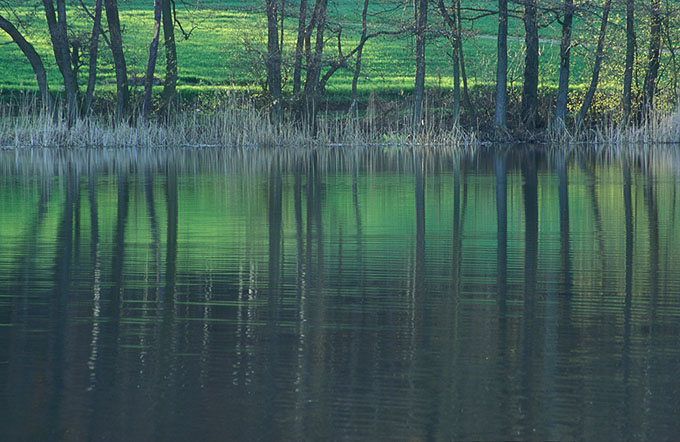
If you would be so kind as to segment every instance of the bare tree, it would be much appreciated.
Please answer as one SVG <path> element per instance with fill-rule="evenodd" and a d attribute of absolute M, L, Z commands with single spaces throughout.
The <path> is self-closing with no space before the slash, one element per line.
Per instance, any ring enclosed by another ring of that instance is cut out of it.
<path fill-rule="evenodd" d="M 423 109 L 424 91 L 425 69 L 425 51 L 427 20 L 427 16 L 428 0 L 415 0 L 415 21 L 416 25 L 415 32 L 416 64 L 416 70 L 414 92 L 414 100 L 413 121 L 414 127 L 420 127 L 423 123 Z"/>
<path fill-rule="evenodd" d="M 611 0 L 606 0 L 603 9 L 601 22 L 592 76 L 590 85 L 576 119 L 576 127 L 579 127 L 583 122 L 591 104 L 598 85 L 599 77 L 604 54 L 604 47 L 606 31 L 611 4 Z"/>
<path fill-rule="evenodd" d="M 282 97 L 281 74 L 281 47 L 279 43 L 278 20 L 279 13 L 277 0 L 265 0 L 267 20 L 267 57 L 266 61 L 267 75 L 267 82 L 272 101 L 273 110 L 272 117 L 274 124 L 279 125 L 282 115 Z M 283 9 L 280 14 L 283 16 Z"/>
<path fill-rule="evenodd" d="M 353 70 L 352 93 L 352 101 L 349 112 L 352 112 L 356 105 L 356 98 L 361 65 L 361 59 L 364 47 L 369 40 L 379 36 L 404 34 L 409 28 L 398 27 L 394 28 L 388 27 L 368 33 L 368 16 L 369 0 L 363 0 L 362 15 L 362 29 L 361 34 L 357 43 L 349 52 L 343 51 L 343 25 L 340 23 L 333 23 L 328 26 L 328 30 L 332 33 L 337 41 L 337 56 L 328 55 L 327 51 L 324 55 L 325 60 L 319 72 L 313 71 L 311 72 L 318 77 L 310 77 L 309 70 L 306 79 L 306 84 L 310 79 L 317 78 L 316 85 L 317 96 L 316 101 L 323 97 L 327 83 L 336 72 L 341 69 L 350 69 L 349 62 L 352 58 L 356 58 Z M 312 57 L 311 51 L 305 56 Z"/>
<path fill-rule="evenodd" d="M 523 121 L 526 128 L 533 131 L 536 127 L 538 122 L 538 86 L 539 64 L 539 45 L 536 2 L 533 0 L 525 0 L 524 7 L 523 19 L 525 31 L 525 61 L 523 77 L 522 102 L 521 111 Z"/>
<path fill-rule="evenodd" d="M 121 28 L 119 20 L 117 0 L 104 0 L 104 2 L 109 30 L 110 40 L 115 70 L 117 95 L 116 106 L 116 115 L 120 119 L 127 111 L 129 100 L 128 78 L 127 69 L 123 48 Z"/>
<path fill-rule="evenodd" d="M 78 84 L 76 76 L 76 72 L 73 68 L 70 49 L 70 45 L 67 32 L 67 26 L 66 7 L 65 0 L 56 0 L 56 11 L 54 0 L 42 0 L 44 8 L 53 51 L 58 66 L 63 79 L 64 86 L 66 97 L 68 118 L 71 120 L 77 116 L 77 108 Z"/>
<path fill-rule="evenodd" d="M 650 0 L 650 38 L 647 68 L 645 75 L 643 87 L 643 93 L 640 112 L 640 118 L 645 118 L 653 108 L 656 89 L 656 85 L 660 63 L 661 31 L 661 9 L 660 0 Z"/>
<path fill-rule="evenodd" d="M 101 26 L 102 4 L 102 0 L 96 0 L 94 14 L 90 15 L 90 16 L 93 21 L 93 27 L 89 44 L 89 71 L 88 80 L 85 97 L 85 101 L 82 112 L 87 113 L 90 111 L 94 97 L 94 93 L 96 84 L 97 69 L 98 55 L 99 37 L 102 31 Z M 81 6 L 89 13 L 83 2 L 81 1 Z"/>
<path fill-rule="evenodd" d="M 460 72 L 463 85 L 463 101 L 473 121 L 477 121 L 476 111 L 472 104 L 468 90 L 467 73 L 466 75 L 465 60 L 463 51 L 462 34 L 462 23 L 461 0 L 455 0 L 458 20 L 457 19 L 458 29 L 458 49 L 460 68 Z"/>
<path fill-rule="evenodd" d="M 320 95 L 319 83 L 322 66 L 322 56 L 325 44 L 324 38 L 324 34 L 326 26 L 326 16 L 328 0 L 317 0 L 315 6 L 311 21 L 305 33 L 305 42 L 306 74 L 304 86 L 300 100 L 297 106 L 299 117 L 310 127 L 315 127 Z M 311 45 L 311 36 L 314 29 L 316 29 L 316 36 L 313 55 Z"/>
<path fill-rule="evenodd" d="M 165 47 L 166 63 L 166 70 L 162 95 L 164 105 L 166 108 L 170 106 L 176 94 L 176 86 L 178 75 L 178 64 L 176 50 L 176 45 L 174 31 L 174 20 L 173 16 L 174 4 L 174 0 L 164 0 L 162 7 L 162 21 Z"/>
<path fill-rule="evenodd" d="M 624 121 L 628 122 L 630 118 L 631 108 L 631 93 L 636 47 L 636 39 L 634 18 L 635 8 L 635 0 L 626 0 L 626 51 L 624 75 L 623 106 Z"/>
<path fill-rule="evenodd" d="M 563 132 L 566 127 L 567 104 L 569 83 L 570 67 L 570 54 L 572 46 L 571 38 L 574 7 L 573 0 L 564 0 L 563 9 L 562 33 L 560 51 L 560 64 L 558 88 L 553 126 L 554 130 L 559 133 Z"/>
<path fill-rule="evenodd" d="M 328 0 L 315 0 L 313 12 L 307 15 L 307 0 L 301 0 L 299 8 L 296 49 L 293 59 L 293 82 L 292 107 L 295 119 L 314 130 L 319 106 L 327 84 L 334 74 L 341 69 L 352 69 L 348 63 L 355 58 L 353 86 L 355 101 L 361 62 L 361 55 L 364 47 L 368 40 L 381 35 L 396 35 L 406 32 L 406 28 L 395 28 L 387 27 L 369 33 L 368 24 L 368 16 L 369 0 L 363 0 L 362 17 L 362 31 L 357 44 L 348 51 L 343 50 L 343 22 L 330 23 L 327 14 Z M 264 58 L 267 75 L 267 85 L 273 101 L 273 119 L 276 123 L 282 119 L 283 106 L 282 75 L 283 66 L 280 31 L 280 24 L 283 19 L 283 0 L 265 0 L 267 20 L 267 52 Z M 337 40 L 337 55 L 329 54 L 326 48 L 328 41 Z"/>
<path fill-rule="evenodd" d="M 163 0 L 154 0 L 154 30 L 152 40 L 150 46 L 145 81 L 145 85 L 143 106 L 142 115 L 144 119 L 147 119 L 150 111 L 154 78 L 154 74 L 157 57 L 159 41 Z"/>
<path fill-rule="evenodd" d="M 460 18 L 457 13 L 455 0 L 452 0 L 451 9 L 451 13 L 447 10 L 443 0 L 438 0 L 437 4 L 440 14 L 449 28 L 447 36 L 451 45 L 451 53 L 453 69 L 453 112 L 454 124 L 458 124 L 460 112 L 460 60 L 461 56 L 460 51 L 459 40 L 461 37 L 459 30 L 458 22 Z"/>
<path fill-rule="evenodd" d="M 299 99 L 299 95 L 301 88 L 301 83 L 302 63 L 304 44 L 307 31 L 306 30 L 307 0 L 300 0 L 298 20 L 297 41 L 294 59 L 293 88 L 293 95 L 295 100 Z"/>
<path fill-rule="evenodd" d="M 31 65 L 37 81 L 42 102 L 44 106 L 49 106 L 50 101 L 50 97 L 46 72 L 41 58 L 31 43 L 26 40 L 21 32 L 8 20 L 0 14 L 0 28 L 8 34 L 17 45 L 25 56 Z"/>
<path fill-rule="evenodd" d="M 494 122 L 494 127 L 496 131 L 505 130 L 507 125 L 507 69 L 508 65 L 507 54 L 508 11 L 507 0 L 498 0 L 499 14 L 497 44 L 497 63 L 495 113 Z"/>
<path fill-rule="evenodd" d="M 325 72 L 319 77 L 317 89 L 319 98 L 323 97 L 327 83 L 336 72 L 341 69 L 349 69 L 348 61 L 355 57 L 353 87 L 354 101 L 356 98 L 356 91 L 361 64 L 361 57 L 365 44 L 371 39 L 380 36 L 391 35 L 393 36 L 402 34 L 409 29 L 401 27 L 393 28 L 388 27 L 369 33 L 367 19 L 368 14 L 369 0 L 364 0 L 362 11 L 362 32 L 359 40 L 355 47 L 348 52 L 343 52 L 343 37 L 342 39 L 343 25 L 335 23 L 333 31 L 337 40 L 337 57 L 324 56 L 328 59 L 324 64 Z"/>
<path fill-rule="evenodd" d="M 676 106 L 680 105 L 680 98 L 678 88 L 679 87 L 678 78 L 680 69 L 678 65 L 678 60 L 675 47 L 676 45 L 673 39 L 675 35 L 674 29 L 671 29 L 670 18 L 677 13 L 678 9 L 673 10 L 669 1 L 667 0 L 666 3 L 666 8 L 663 12 L 662 29 L 663 37 L 665 40 L 667 49 L 670 54 L 671 77 L 674 101 Z"/>
<path fill-rule="evenodd" d="M 357 51 L 353 79 L 352 78 L 351 99 L 350 109 L 348 113 L 351 114 L 355 112 L 357 104 L 357 96 L 358 80 L 360 75 L 362 56 L 364 44 L 362 42 Z M 367 19 L 369 0 L 364 0 L 361 17 L 362 29 L 360 41 L 365 42 L 366 40 L 368 27 L 367 24 Z"/>

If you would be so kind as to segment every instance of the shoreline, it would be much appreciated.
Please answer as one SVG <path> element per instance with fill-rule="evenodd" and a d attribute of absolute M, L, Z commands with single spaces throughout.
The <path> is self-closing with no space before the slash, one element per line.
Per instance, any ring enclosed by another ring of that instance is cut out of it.
<path fill-rule="evenodd" d="M 96 148 L 154 148 L 180 146 L 188 148 L 261 147 L 286 147 L 309 145 L 329 147 L 364 146 L 475 149 L 496 144 L 515 145 L 535 144 L 548 146 L 558 144 L 572 147 L 629 144 L 643 145 L 680 143 L 680 111 L 652 115 L 646 122 L 636 125 L 628 125 L 608 119 L 589 124 L 579 131 L 556 134 L 544 127 L 534 131 L 525 131 L 516 123 L 508 132 L 494 133 L 490 124 L 483 121 L 470 128 L 469 116 L 463 114 L 456 125 L 449 107 L 433 100 L 427 109 L 424 124 L 416 129 L 411 123 L 408 98 L 398 101 L 383 101 L 374 96 L 359 105 L 360 110 L 350 116 L 341 104 L 336 102 L 332 111 L 328 106 L 320 111 L 313 127 L 309 127 L 288 117 L 279 125 L 273 125 L 267 108 L 248 96 L 214 97 L 210 104 L 201 106 L 201 101 L 179 102 L 175 111 L 157 114 L 145 120 L 135 110 L 119 122 L 105 111 L 68 120 L 59 104 L 51 111 L 42 108 L 34 95 L 22 94 L 21 100 L 5 101 L 0 117 L 0 149 L 13 149 L 27 147 Z"/>

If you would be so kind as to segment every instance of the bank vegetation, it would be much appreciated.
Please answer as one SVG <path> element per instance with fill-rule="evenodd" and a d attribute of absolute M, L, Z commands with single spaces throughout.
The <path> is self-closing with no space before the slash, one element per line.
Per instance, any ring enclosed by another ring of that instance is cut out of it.
<path fill-rule="evenodd" d="M 184 2 L 180 5 L 173 0 L 154 0 L 153 5 L 138 1 L 0 0 L 0 27 L 24 58 L 22 69 L 30 65 L 34 81 L 1 92 L 0 143 L 4 146 L 151 146 L 181 145 L 252 146 L 323 144 L 399 144 L 468 146 L 481 142 L 678 143 L 680 6 L 666 0 L 521 0 L 269 0 Z M 218 82 L 199 93 L 187 94 L 182 84 L 192 77 L 180 74 L 200 66 L 215 77 L 216 42 L 206 38 L 194 51 L 196 56 L 182 64 L 177 42 L 220 31 L 220 19 L 237 12 L 245 17 L 233 31 L 246 36 L 225 55 L 241 68 L 241 92 Z M 389 88 L 395 70 L 412 85 Z M 382 89 L 365 85 L 368 75 L 386 78 Z M 365 67 L 371 58 L 385 58 L 381 69 Z M 179 9 L 192 10 L 190 23 Z M 480 66 L 493 73 L 479 77 Z M 114 81 L 113 87 L 102 81 L 103 76 Z"/>

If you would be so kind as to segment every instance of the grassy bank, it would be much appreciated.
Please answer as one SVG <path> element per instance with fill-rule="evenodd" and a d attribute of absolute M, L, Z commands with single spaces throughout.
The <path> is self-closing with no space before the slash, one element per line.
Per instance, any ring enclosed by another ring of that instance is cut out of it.
<path fill-rule="evenodd" d="M 262 92 L 264 81 L 263 55 L 266 50 L 266 26 L 262 2 L 252 0 L 238 1 L 205 0 L 193 6 L 178 5 L 178 18 L 191 33 L 188 39 L 177 36 L 179 87 L 187 94 L 211 93 L 218 90 Z M 358 85 L 360 96 L 367 97 L 372 93 L 408 95 L 412 88 L 415 71 L 413 37 L 407 35 L 375 38 L 367 43 L 363 53 L 362 72 Z M 132 79 L 143 77 L 153 26 L 152 2 L 137 0 L 120 1 L 120 17 L 124 32 L 123 37 L 126 59 Z M 471 86 L 489 84 L 495 82 L 495 70 L 497 18 L 492 15 L 466 24 L 464 48 L 468 78 Z M 426 87 L 431 90 L 452 87 L 452 72 L 449 42 L 443 37 L 441 20 L 433 7 L 428 38 Z M 24 25 L 23 31 L 45 62 L 51 87 L 55 92 L 59 90 L 61 79 L 53 56 L 43 12 L 24 5 L 13 9 Z M 0 35 L 0 90 L 18 90 L 35 87 L 34 74 L 24 56 L 4 33 Z M 588 83 L 592 63 L 593 16 L 576 20 L 571 77 L 573 86 Z M 558 23 L 548 23 L 540 32 L 540 82 L 543 87 L 555 86 L 558 77 L 560 29 Z M 328 18 L 333 27 L 342 26 L 343 47 L 346 52 L 357 44 L 361 29 L 358 13 L 361 2 L 357 0 L 336 1 Z M 509 87 L 517 86 L 522 74 L 524 52 L 522 20 L 512 19 L 510 23 L 508 47 L 509 61 Z M 401 9 L 386 12 L 379 1 L 369 18 L 369 30 L 394 29 L 409 23 L 410 13 Z M 101 42 L 97 94 L 106 96 L 116 87 L 110 50 Z M 330 79 L 327 90 L 328 101 L 343 101 L 350 93 L 353 63 L 339 71 Z M 284 70 L 289 70 L 284 89 L 290 89 L 291 60 L 294 52 L 295 38 L 294 18 L 290 17 L 287 22 L 283 48 Z M 70 23 L 74 34 L 85 38 L 91 27 L 89 20 L 75 8 L 71 10 Z M 604 68 L 601 78 L 605 87 L 616 88 L 623 70 L 616 62 Z M 498 6 L 492 1 L 475 0 L 467 3 L 467 7 L 492 9 Z M 88 74 L 87 63 L 82 63 L 79 78 L 83 88 Z M 611 29 L 612 41 L 623 41 L 620 26 Z M 326 50 L 328 57 L 337 55 L 335 41 L 329 41 Z M 607 56 L 616 57 L 621 48 L 611 43 Z M 159 60 L 156 76 L 163 77 L 163 67 Z M 294 14 L 295 2 L 289 2 L 289 14 Z"/>

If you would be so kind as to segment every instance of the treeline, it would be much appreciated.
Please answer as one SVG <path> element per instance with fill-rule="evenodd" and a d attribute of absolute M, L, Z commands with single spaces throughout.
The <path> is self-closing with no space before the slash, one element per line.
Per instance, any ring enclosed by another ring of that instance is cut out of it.
<path fill-rule="evenodd" d="M 408 39 L 412 42 L 414 71 L 413 94 L 409 102 L 410 123 L 416 128 L 426 125 L 426 47 L 434 41 L 448 41 L 452 81 L 451 110 L 445 124 L 457 126 L 463 115 L 470 126 L 490 126 L 498 136 L 521 130 L 529 133 L 546 128 L 557 134 L 583 126 L 588 120 L 604 71 L 623 73 L 606 79 L 608 92 L 614 91 L 618 98 L 606 104 L 618 110 L 617 125 L 644 124 L 658 109 L 657 103 L 662 93 L 666 109 L 678 103 L 678 76 L 677 43 L 680 6 L 670 0 L 520 0 L 474 1 L 452 0 L 354 0 L 352 9 L 346 6 L 351 0 L 261 0 L 246 3 L 266 20 L 266 46 L 259 48 L 266 79 L 264 86 L 273 124 L 291 120 L 314 127 L 331 77 L 340 70 L 352 71 L 351 95 L 346 108 L 353 115 L 359 108 L 358 85 L 362 75 L 362 56 L 369 40 Z M 43 102 L 49 106 L 51 98 L 43 60 L 25 34 L 27 26 L 14 11 L 21 7 L 32 7 L 44 15 L 54 57 L 63 81 L 64 103 L 70 119 L 91 113 L 102 43 L 110 52 L 116 76 L 116 118 L 127 118 L 133 113 L 145 119 L 155 110 L 168 111 L 177 97 L 178 63 L 174 32 L 188 36 L 177 17 L 175 0 L 153 0 L 153 31 L 150 37 L 141 105 L 131 106 L 129 74 L 118 0 L 0 0 L 0 26 L 17 44 L 33 68 Z M 475 25 L 490 17 L 497 18 L 497 33 L 483 37 L 496 38 L 494 104 L 476 102 L 466 71 L 466 47 L 476 36 Z M 540 105 L 541 41 L 559 39 L 558 74 L 548 107 Z M 572 54 L 576 47 L 587 53 L 590 81 L 575 101 L 570 76 L 574 62 Z M 509 40 L 520 39 L 524 54 L 521 79 L 509 83 Z M 160 106 L 152 107 L 152 90 L 161 40 L 166 55 Z M 76 37 L 71 26 L 74 21 L 89 21 L 88 35 Z M 578 41 L 573 37 L 579 26 L 593 38 L 589 41 Z M 487 107 L 493 107 L 492 122 L 477 115 Z M 509 23 L 521 24 L 522 33 L 509 36 Z M 341 5 L 350 12 L 340 18 L 332 13 Z M 510 83 L 521 85 L 521 94 L 514 94 Z M 81 70 L 88 72 L 86 82 L 78 78 Z M 548 35 L 547 28 L 559 30 L 559 36 Z M 293 52 L 284 54 L 284 47 L 294 47 Z M 293 43 L 283 40 L 293 35 Z"/>
<path fill-rule="evenodd" d="M 20 15 L 15 12 L 19 7 L 30 7 L 43 9 L 54 58 L 62 78 L 66 110 L 69 120 L 90 113 L 96 87 L 100 44 L 103 39 L 111 54 L 116 76 L 116 101 L 115 110 L 116 118 L 126 118 L 130 112 L 130 81 L 123 40 L 123 28 L 120 22 L 118 0 L 95 0 L 89 5 L 83 0 L 77 3 L 64 0 L 41 0 L 40 4 L 29 0 L 0 0 L 0 28 L 6 32 L 19 47 L 32 66 L 43 103 L 47 106 L 51 105 L 51 96 L 43 60 L 33 46 L 24 36 L 21 29 L 29 26 L 21 20 Z M 176 93 L 178 69 L 175 35 L 176 18 L 174 0 L 155 0 L 153 12 L 155 27 L 149 50 L 148 65 L 144 82 L 144 98 L 142 112 L 144 118 L 148 117 L 151 109 L 151 97 L 161 28 L 163 32 L 166 65 L 162 97 L 165 106 L 171 105 Z M 72 21 L 90 20 L 91 31 L 87 37 L 83 38 L 72 30 Z M 79 72 L 85 60 L 88 74 L 85 93 L 80 90 Z"/>

